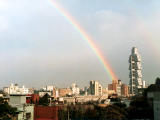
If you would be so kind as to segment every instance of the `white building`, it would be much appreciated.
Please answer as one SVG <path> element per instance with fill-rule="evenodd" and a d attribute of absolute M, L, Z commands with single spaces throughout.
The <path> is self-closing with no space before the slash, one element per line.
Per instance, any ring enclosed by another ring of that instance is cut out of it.
<path fill-rule="evenodd" d="M 97 81 L 92 81 L 94 80 L 90 81 L 90 94 L 92 95 L 96 95 L 97 96 L 102 95 L 102 85 Z"/>
<path fill-rule="evenodd" d="M 146 88 L 146 81 L 143 80 L 143 88 Z"/>
<path fill-rule="evenodd" d="M 134 95 L 138 94 L 138 89 L 143 87 L 142 76 L 142 72 L 141 61 L 141 57 L 139 53 L 138 54 L 138 49 L 135 47 L 133 47 L 131 53 L 130 57 L 129 58 L 130 67 L 129 65 L 130 74 L 129 75 L 130 81 L 129 86 L 130 84 L 130 94 Z"/>
<path fill-rule="evenodd" d="M 55 87 L 51 85 L 50 86 L 46 86 L 46 90 L 49 91 L 53 91 L 53 90 Z"/>
<path fill-rule="evenodd" d="M 26 104 L 26 97 L 28 96 L 24 95 L 16 94 L 18 95 L 13 94 L 15 95 L 10 95 L 10 99 L 9 103 L 12 107 L 16 107 L 17 109 L 18 114 L 16 119 L 19 120 L 34 120 L 34 105 L 28 104 Z"/>
<path fill-rule="evenodd" d="M 72 92 L 72 94 L 77 95 L 79 95 L 80 91 L 80 90 L 76 84 L 74 83 L 73 83 L 70 88 L 71 88 Z"/>
<path fill-rule="evenodd" d="M 42 88 L 41 89 L 41 90 L 46 91 L 53 91 L 55 88 L 55 86 L 51 85 L 47 85 L 49 86 L 46 86 Z"/>
<path fill-rule="evenodd" d="M 27 88 L 24 87 L 26 86 L 22 86 L 22 88 L 19 88 L 18 84 L 14 84 L 16 85 L 12 84 L 8 87 L 4 87 L 3 90 L 5 93 L 10 94 L 30 94 L 29 91 L 29 89 Z"/>

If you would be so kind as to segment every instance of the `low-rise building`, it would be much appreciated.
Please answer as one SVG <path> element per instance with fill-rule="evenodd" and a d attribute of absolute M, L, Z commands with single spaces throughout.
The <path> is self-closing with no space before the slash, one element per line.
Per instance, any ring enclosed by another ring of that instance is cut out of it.
<path fill-rule="evenodd" d="M 125 97 L 128 97 L 129 95 L 129 86 L 125 84 L 122 84 L 121 89 L 121 95 Z"/>
<path fill-rule="evenodd" d="M 72 95 L 72 90 L 69 88 L 62 88 L 58 89 L 58 91 L 59 97 L 64 97 L 68 95 Z"/>
<path fill-rule="evenodd" d="M 21 89 L 18 85 L 19 84 L 12 84 L 8 87 L 4 87 L 3 90 L 4 92 L 10 95 L 11 94 L 30 94 L 29 91 L 29 89 L 27 88 L 25 88 L 24 84 Z"/>
<path fill-rule="evenodd" d="M 10 99 L 9 103 L 12 107 L 16 107 L 17 109 L 18 114 L 16 119 L 19 120 L 26 120 L 24 119 L 29 120 L 34 120 L 34 105 L 30 104 L 27 104 L 26 101 L 26 97 L 28 96 L 24 95 L 16 94 L 12 94 L 10 95 Z"/>

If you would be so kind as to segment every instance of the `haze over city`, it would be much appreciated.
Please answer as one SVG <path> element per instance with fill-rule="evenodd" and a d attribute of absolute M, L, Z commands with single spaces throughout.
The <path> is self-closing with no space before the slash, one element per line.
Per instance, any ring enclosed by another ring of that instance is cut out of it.
<path fill-rule="evenodd" d="M 51 0 L 33 0 L 35 1 L 27 0 L 18 0 L 14 1 L 8 0 L 0 0 L 0 75 L 1 87 L 9 85 L 11 82 L 25 85 L 31 87 L 40 87 L 44 85 L 51 84 L 60 87 L 66 87 L 75 82 L 81 87 L 85 86 L 91 80 L 98 80 L 104 86 L 111 82 L 111 81 L 103 66 L 93 51 L 78 31 L 55 8 L 52 4 Z M 105 59 L 109 61 L 110 65 L 117 76 L 120 79 L 127 84 L 129 83 L 129 71 L 128 69 L 129 65 L 128 61 L 132 46 L 137 46 L 142 58 L 143 78 L 148 83 L 153 83 L 158 75 L 159 77 L 160 55 L 159 40 L 160 20 L 159 11 L 160 13 L 159 0 L 149 1 L 143 0 L 139 1 L 137 0 L 131 1 L 127 0 L 123 1 L 115 0 L 117 1 L 103 0 L 100 1 L 96 0 L 89 0 L 85 1 L 79 0 L 55 0 L 59 5 L 66 10 L 93 39 L 94 42 L 103 54 Z"/>

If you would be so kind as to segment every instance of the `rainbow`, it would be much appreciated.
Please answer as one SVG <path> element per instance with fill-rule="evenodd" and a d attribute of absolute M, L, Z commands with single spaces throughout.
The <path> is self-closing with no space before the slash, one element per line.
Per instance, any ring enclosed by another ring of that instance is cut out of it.
<path fill-rule="evenodd" d="M 113 71 L 113 70 L 110 65 L 108 61 L 105 58 L 102 53 L 95 44 L 92 39 L 86 32 L 78 23 L 71 15 L 58 4 L 57 4 L 55 0 L 50 0 L 51 3 L 58 12 L 73 26 L 80 34 L 85 41 L 86 39 L 86 41 L 90 47 L 94 52 L 98 58 L 101 63 L 102 63 L 104 68 L 108 75 L 111 80 L 117 80 L 117 77 Z"/>

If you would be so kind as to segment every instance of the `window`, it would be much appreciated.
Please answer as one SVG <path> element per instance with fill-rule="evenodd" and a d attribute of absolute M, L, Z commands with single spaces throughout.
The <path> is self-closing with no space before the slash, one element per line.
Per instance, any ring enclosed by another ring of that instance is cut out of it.
<path fill-rule="evenodd" d="M 31 117 L 31 113 L 26 113 L 26 119 L 30 119 Z"/>

